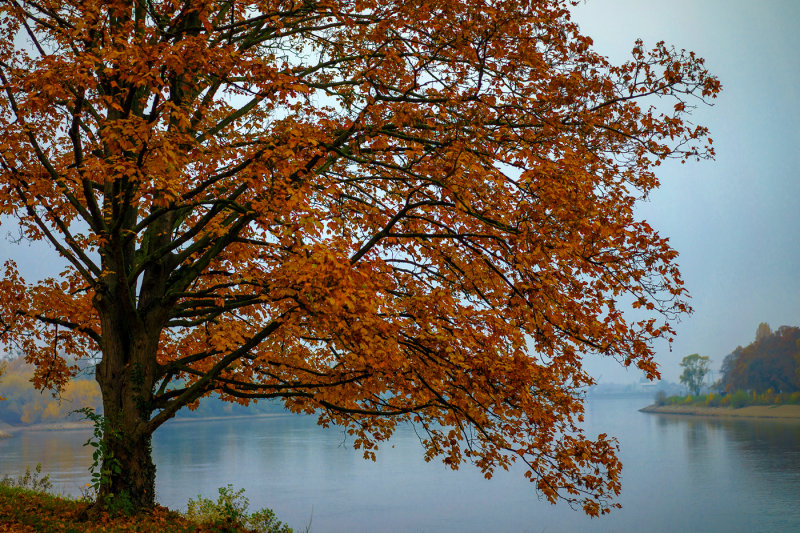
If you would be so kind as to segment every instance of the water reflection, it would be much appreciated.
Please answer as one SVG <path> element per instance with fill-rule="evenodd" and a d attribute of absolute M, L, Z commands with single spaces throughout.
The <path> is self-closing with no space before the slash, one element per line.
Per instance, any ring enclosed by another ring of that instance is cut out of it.
<path fill-rule="evenodd" d="M 158 467 L 157 494 L 162 504 L 185 509 L 186 501 L 200 493 L 211 497 L 228 482 L 245 489 L 253 508 L 272 507 L 280 518 L 301 531 L 313 515 L 313 532 L 469 531 L 584 531 L 588 532 L 759 531 L 800 531 L 800 423 L 663 416 L 636 412 L 650 399 L 596 399 L 587 406 L 586 434 L 607 433 L 619 437 L 623 469 L 622 511 L 592 521 L 562 505 L 554 507 L 539 501 L 518 468 L 487 481 L 474 468 L 453 472 L 439 463 L 425 463 L 414 432 L 401 430 L 378 454 L 377 463 L 365 461 L 340 430 L 320 430 L 311 418 L 288 417 L 170 423 L 159 430 L 154 437 L 154 458 Z M 0 443 L 0 473 L 18 473 L 40 461 L 53 476 L 58 488 L 77 495 L 77 488 L 89 478 L 90 450 L 82 445 L 91 434 L 87 431 L 23 433 Z"/>

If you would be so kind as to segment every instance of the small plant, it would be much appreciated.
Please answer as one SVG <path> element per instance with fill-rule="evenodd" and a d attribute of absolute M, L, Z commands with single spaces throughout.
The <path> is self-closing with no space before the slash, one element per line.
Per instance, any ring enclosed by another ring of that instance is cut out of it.
<path fill-rule="evenodd" d="M 42 467 L 41 462 L 37 464 L 33 472 L 31 472 L 30 467 L 26 467 L 25 473 L 15 478 L 5 475 L 0 480 L 0 485 L 8 487 L 13 487 L 20 488 L 37 492 L 47 492 L 51 491 L 53 487 L 48 474 L 40 478 Z"/>
<path fill-rule="evenodd" d="M 265 509 L 252 513 L 246 513 L 250 502 L 244 495 L 244 488 L 234 492 L 233 485 L 218 488 L 219 495 L 216 502 L 198 495 L 197 499 L 190 499 L 188 503 L 187 518 L 215 527 L 222 533 L 236 530 L 236 528 L 245 527 L 250 528 L 262 533 L 293 533 L 292 529 L 278 520 L 271 509 Z"/>

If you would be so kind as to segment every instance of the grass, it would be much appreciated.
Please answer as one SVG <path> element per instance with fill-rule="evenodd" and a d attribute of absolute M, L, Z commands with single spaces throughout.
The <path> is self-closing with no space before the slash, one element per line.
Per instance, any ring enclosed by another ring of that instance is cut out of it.
<path fill-rule="evenodd" d="M 111 532 L 218 533 L 292 533 L 292 530 L 277 520 L 271 510 L 265 509 L 255 513 L 246 513 L 247 499 L 243 497 L 243 491 L 233 491 L 231 486 L 220 490 L 220 499 L 216 502 L 198 497 L 198 502 L 194 502 L 195 512 L 188 516 L 158 505 L 149 512 L 133 515 L 103 513 L 98 516 L 87 517 L 91 502 L 85 499 L 79 500 L 46 492 L 52 487 L 48 476 L 40 477 L 41 465 L 37 466 L 33 473 L 28 469 L 24 475 L 14 478 L 7 476 L 0 478 L 0 532 L 89 533 Z"/>

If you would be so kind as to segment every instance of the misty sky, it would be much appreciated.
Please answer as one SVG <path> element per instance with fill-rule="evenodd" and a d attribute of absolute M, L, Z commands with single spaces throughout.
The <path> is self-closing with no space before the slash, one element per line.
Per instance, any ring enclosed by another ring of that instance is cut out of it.
<path fill-rule="evenodd" d="M 584 32 L 594 38 L 596 49 L 617 63 L 626 60 L 635 39 L 641 37 L 648 46 L 662 40 L 706 58 L 708 69 L 720 78 L 724 88 L 714 107 L 698 109 L 694 121 L 709 126 L 717 153 L 716 161 L 662 166 L 659 175 L 663 185 L 639 211 L 680 253 L 681 270 L 692 297 L 693 314 L 677 325 L 677 337 L 670 350 L 666 342 L 657 347 L 664 379 L 677 381 L 680 371 L 678 364 L 683 356 L 695 352 L 712 357 L 712 368 L 717 371 L 724 356 L 738 346 L 752 342 L 758 322 L 766 321 L 774 328 L 783 325 L 800 326 L 800 249 L 797 233 L 800 228 L 800 45 L 800 2 L 793 0 L 767 0 L 760 2 L 737 0 L 591 0 L 574 13 Z M 58 258 L 42 246 L 14 245 L 0 237 L 0 261 L 13 256 L 29 280 L 57 273 Z M 603 382 L 639 381 L 641 373 L 620 368 L 615 362 L 587 359 L 588 369 Z M 13 221 L 4 220 L 0 236 L 14 235 Z"/>
<path fill-rule="evenodd" d="M 668 344 L 659 345 L 658 356 L 664 378 L 677 382 L 681 357 L 695 352 L 712 357 L 712 369 L 717 371 L 724 357 L 739 345 L 752 343 L 758 322 L 768 322 L 774 329 L 781 325 L 800 326 L 800 132 L 800 2 L 793 0 L 767 0 L 760 2 L 737 0 L 591 0 L 573 13 L 584 33 L 594 38 L 596 50 L 618 63 L 626 59 L 636 37 L 651 45 L 661 40 L 704 56 L 707 68 L 720 79 L 724 89 L 711 108 L 698 109 L 694 119 L 710 128 L 717 154 L 716 161 L 661 166 L 661 187 L 639 211 L 680 253 L 679 262 L 695 313 L 677 325 L 677 336 L 670 353 Z M 620 370 L 616 365 L 588 363 L 590 370 L 604 381 L 638 381 L 639 372 Z"/>

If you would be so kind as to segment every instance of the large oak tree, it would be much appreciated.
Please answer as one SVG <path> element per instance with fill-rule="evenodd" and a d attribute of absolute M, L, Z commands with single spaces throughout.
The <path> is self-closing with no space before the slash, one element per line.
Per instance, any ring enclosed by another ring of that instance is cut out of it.
<path fill-rule="evenodd" d="M 291 411 L 319 414 L 319 423 L 345 426 L 368 458 L 401 422 L 419 426 L 426 458 L 439 458 L 454 468 L 469 461 L 486 474 L 520 461 L 540 494 L 552 502 L 563 498 L 592 514 L 607 512 L 620 488 L 620 469 L 613 438 L 583 434 L 581 390 L 593 382 L 582 366 L 583 357 L 608 356 L 656 377 L 652 341 L 670 335 L 673 318 L 687 309 L 674 249 L 634 212 L 635 203 L 659 184 L 653 170 L 664 159 L 712 156 L 706 129 L 687 121 L 687 111 L 717 94 L 720 86 L 693 53 L 636 43 L 630 61 L 616 66 L 595 52 L 570 18 L 567 1 L 552 0 L 3 0 L 0 10 L 0 207 L 4 223 L 17 222 L 25 239 L 45 241 L 69 264 L 58 277 L 31 283 L 8 261 L 0 285 L 1 338 L 37 366 L 35 385 L 59 389 L 71 378 L 75 360 L 97 358 L 96 374 L 109 427 L 105 447 L 123 469 L 103 479 L 98 506 L 123 493 L 140 509 L 153 505 L 155 470 L 150 453 L 151 434 L 180 410 L 215 392 L 234 402 L 279 397 Z"/>

